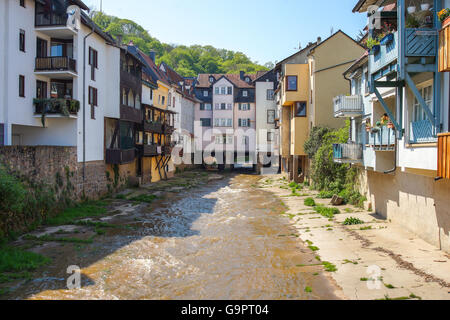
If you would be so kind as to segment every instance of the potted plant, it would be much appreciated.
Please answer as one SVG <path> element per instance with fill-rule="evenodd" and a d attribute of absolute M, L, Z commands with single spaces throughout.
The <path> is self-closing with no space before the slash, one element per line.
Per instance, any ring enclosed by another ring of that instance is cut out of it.
<path fill-rule="evenodd" d="M 371 54 L 375 54 L 379 52 L 380 47 L 380 43 L 378 39 L 379 38 L 375 38 L 369 37 L 367 40 L 366 45 L 369 50 Z"/>
<path fill-rule="evenodd" d="M 372 127 L 370 121 L 370 119 L 367 119 L 366 122 L 366 130 L 367 132 L 371 132 Z"/>
<path fill-rule="evenodd" d="M 395 126 L 393 122 L 391 121 L 389 121 L 387 125 L 388 128 L 391 129 L 395 129 Z"/>
<path fill-rule="evenodd" d="M 382 33 L 379 35 L 380 45 L 386 45 L 390 43 L 394 40 L 394 29 L 392 25 L 385 22 L 383 27 L 382 29 Z"/>
<path fill-rule="evenodd" d="M 406 22 L 405 24 L 406 28 L 415 29 L 420 27 L 420 23 L 418 19 L 412 15 L 408 15 L 406 18 Z"/>
<path fill-rule="evenodd" d="M 381 117 L 381 121 L 379 123 L 381 124 L 378 126 L 386 126 L 389 122 L 390 120 L 388 115 L 386 114 L 385 114 Z"/>
<path fill-rule="evenodd" d="M 439 21 L 442 23 L 442 28 L 444 28 L 448 26 L 450 26 L 450 9 L 448 8 L 441 10 L 438 14 Z"/>

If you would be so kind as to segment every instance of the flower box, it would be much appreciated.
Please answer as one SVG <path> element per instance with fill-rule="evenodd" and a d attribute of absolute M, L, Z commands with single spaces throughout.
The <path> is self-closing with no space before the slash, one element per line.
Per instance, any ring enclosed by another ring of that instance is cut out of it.
<path fill-rule="evenodd" d="M 380 41 L 381 46 L 382 45 L 387 45 L 393 41 L 394 39 L 394 34 L 392 33 L 388 34 Z"/>
<path fill-rule="evenodd" d="M 371 54 L 374 55 L 378 54 L 380 51 L 380 45 L 374 45 L 371 50 Z"/>

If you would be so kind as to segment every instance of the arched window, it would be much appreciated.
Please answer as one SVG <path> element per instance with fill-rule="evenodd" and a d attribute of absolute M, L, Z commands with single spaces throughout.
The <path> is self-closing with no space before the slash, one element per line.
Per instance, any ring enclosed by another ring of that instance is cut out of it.
<path fill-rule="evenodd" d="M 133 107 L 134 107 L 134 98 L 132 90 L 129 90 L 128 97 L 128 106 Z"/>

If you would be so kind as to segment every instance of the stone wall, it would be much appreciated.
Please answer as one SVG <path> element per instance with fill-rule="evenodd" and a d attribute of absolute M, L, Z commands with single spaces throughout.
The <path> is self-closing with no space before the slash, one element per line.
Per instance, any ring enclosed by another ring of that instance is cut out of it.
<path fill-rule="evenodd" d="M 5 165 L 11 170 L 32 181 L 44 183 L 51 185 L 60 184 L 66 185 L 70 182 L 74 189 L 73 198 L 78 199 L 83 196 L 83 190 L 88 198 L 95 199 L 108 192 L 106 174 L 106 168 L 103 161 L 86 162 L 86 167 L 85 178 L 83 181 L 83 164 L 77 162 L 77 147 L 37 146 L 2 146 L 0 149 L 0 163 Z"/>
<path fill-rule="evenodd" d="M 399 170 L 394 174 L 388 175 L 371 171 L 366 171 L 362 170 L 359 177 L 359 184 L 360 192 L 368 197 L 367 207 L 371 208 L 378 214 L 393 222 L 403 226 L 414 233 L 421 238 L 444 251 L 450 252 L 450 180 L 446 180 L 436 181 L 431 177 L 402 172 Z"/>

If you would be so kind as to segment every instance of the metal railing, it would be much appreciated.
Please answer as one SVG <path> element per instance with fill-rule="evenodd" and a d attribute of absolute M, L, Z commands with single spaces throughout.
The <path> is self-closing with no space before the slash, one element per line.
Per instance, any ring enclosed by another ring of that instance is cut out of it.
<path fill-rule="evenodd" d="M 334 161 L 336 162 L 340 162 L 355 163 L 362 162 L 363 156 L 363 147 L 361 144 L 353 143 L 350 143 L 346 144 L 334 144 L 333 147 Z"/>
<path fill-rule="evenodd" d="M 342 95 L 334 98 L 334 113 L 335 117 L 348 117 L 356 115 L 363 115 L 364 106 L 362 96 L 360 95 L 346 96 Z"/>

